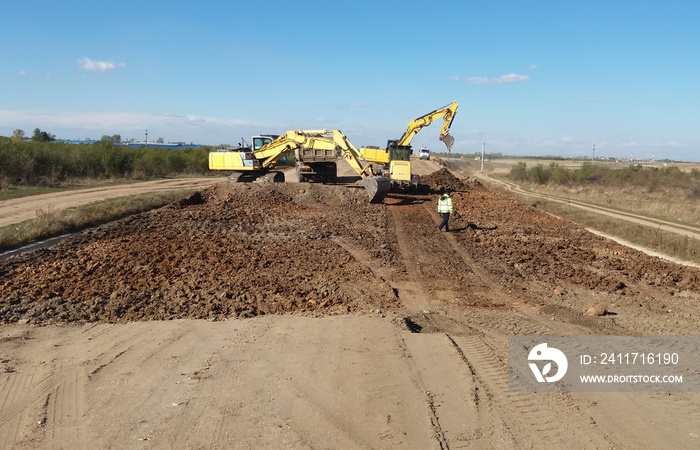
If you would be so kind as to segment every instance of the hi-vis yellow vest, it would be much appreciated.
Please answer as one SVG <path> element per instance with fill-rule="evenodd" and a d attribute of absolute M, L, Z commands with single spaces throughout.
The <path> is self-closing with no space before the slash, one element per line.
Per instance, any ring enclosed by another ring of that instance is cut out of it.
<path fill-rule="evenodd" d="M 446 197 L 441 197 L 438 203 L 437 212 L 440 213 L 453 213 L 453 208 L 452 199 L 448 196 Z"/>

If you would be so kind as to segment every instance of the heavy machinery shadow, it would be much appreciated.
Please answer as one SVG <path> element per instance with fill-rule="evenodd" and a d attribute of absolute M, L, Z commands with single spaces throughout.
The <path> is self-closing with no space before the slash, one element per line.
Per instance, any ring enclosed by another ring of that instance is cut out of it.
<path fill-rule="evenodd" d="M 450 232 L 460 232 L 468 230 L 474 230 L 472 231 L 481 230 L 496 230 L 497 228 L 496 226 L 490 227 L 481 227 L 473 223 L 469 222 L 468 222 L 467 226 L 456 228 L 451 225 L 450 226 Z"/>
<path fill-rule="evenodd" d="M 335 184 L 351 185 L 355 183 L 360 180 L 361 180 L 361 176 L 338 176 Z M 361 186 L 355 186 L 361 188 L 363 187 Z M 349 186 L 352 187 L 354 186 Z"/>
<path fill-rule="evenodd" d="M 468 222 L 467 226 L 462 229 L 470 229 L 475 231 L 478 230 L 496 230 L 497 228 L 496 226 L 488 227 L 481 227 L 473 223 L 469 222 Z"/>
<path fill-rule="evenodd" d="M 391 203 L 393 205 L 411 205 L 422 204 L 430 200 L 428 199 L 414 196 L 413 195 L 394 192 L 389 194 L 385 197 L 394 200 L 399 200 Z"/>

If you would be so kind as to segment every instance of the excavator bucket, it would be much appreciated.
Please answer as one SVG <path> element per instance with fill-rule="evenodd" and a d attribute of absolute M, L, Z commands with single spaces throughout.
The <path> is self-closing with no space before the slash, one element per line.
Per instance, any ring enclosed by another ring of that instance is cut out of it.
<path fill-rule="evenodd" d="M 455 138 L 448 133 L 444 137 L 440 138 L 445 144 L 446 145 L 448 154 L 450 153 L 451 149 L 454 144 L 455 140 Z"/>
<path fill-rule="evenodd" d="M 362 183 L 370 198 L 370 203 L 381 203 L 389 192 L 391 185 L 389 178 L 381 177 L 369 176 L 362 179 Z"/>

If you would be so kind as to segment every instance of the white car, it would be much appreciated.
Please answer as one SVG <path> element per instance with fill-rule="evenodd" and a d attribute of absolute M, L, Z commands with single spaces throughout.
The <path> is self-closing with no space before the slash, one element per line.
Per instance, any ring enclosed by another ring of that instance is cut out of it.
<path fill-rule="evenodd" d="M 419 157 L 421 160 L 426 159 L 424 160 L 429 160 L 430 158 L 430 149 L 424 147 L 419 150 Z"/>

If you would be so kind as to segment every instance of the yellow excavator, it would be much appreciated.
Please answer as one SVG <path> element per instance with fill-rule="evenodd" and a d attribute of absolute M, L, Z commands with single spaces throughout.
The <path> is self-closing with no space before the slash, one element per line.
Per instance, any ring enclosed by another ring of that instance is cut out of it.
<path fill-rule="evenodd" d="M 223 150 L 209 153 L 209 170 L 222 170 L 235 172 L 228 178 L 232 181 L 254 181 L 261 178 L 274 182 L 284 182 L 285 178 L 282 172 L 275 170 L 278 161 L 295 150 L 297 161 L 297 176 L 302 179 L 299 174 L 300 166 L 313 166 L 318 163 L 324 167 L 321 169 L 330 180 L 336 180 L 335 163 L 339 153 L 361 177 L 363 185 L 373 203 L 380 203 L 390 190 L 390 180 L 372 175 L 372 167 L 362 156 L 360 152 L 341 131 L 337 130 L 302 130 L 290 131 L 274 139 L 268 134 L 269 142 L 265 142 L 265 135 L 258 141 L 254 140 L 254 146 Z"/>
<path fill-rule="evenodd" d="M 411 121 L 402 136 L 396 140 L 388 140 L 386 149 L 368 146 L 360 149 L 362 156 L 373 165 L 374 174 L 390 178 L 391 186 L 397 188 L 416 188 L 419 182 L 419 176 L 411 173 L 410 158 L 412 151 L 411 142 L 414 136 L 424 127 L 429 125 L 437 119 L 444 116 L 439 139 L 444 142 L 449 154 L 454 143 L 454 138 L 449 133 L 450 128 L 458 107 L 457 101 L 453 101 L 452 103 L 441 108 L 432 111 Z"/>

